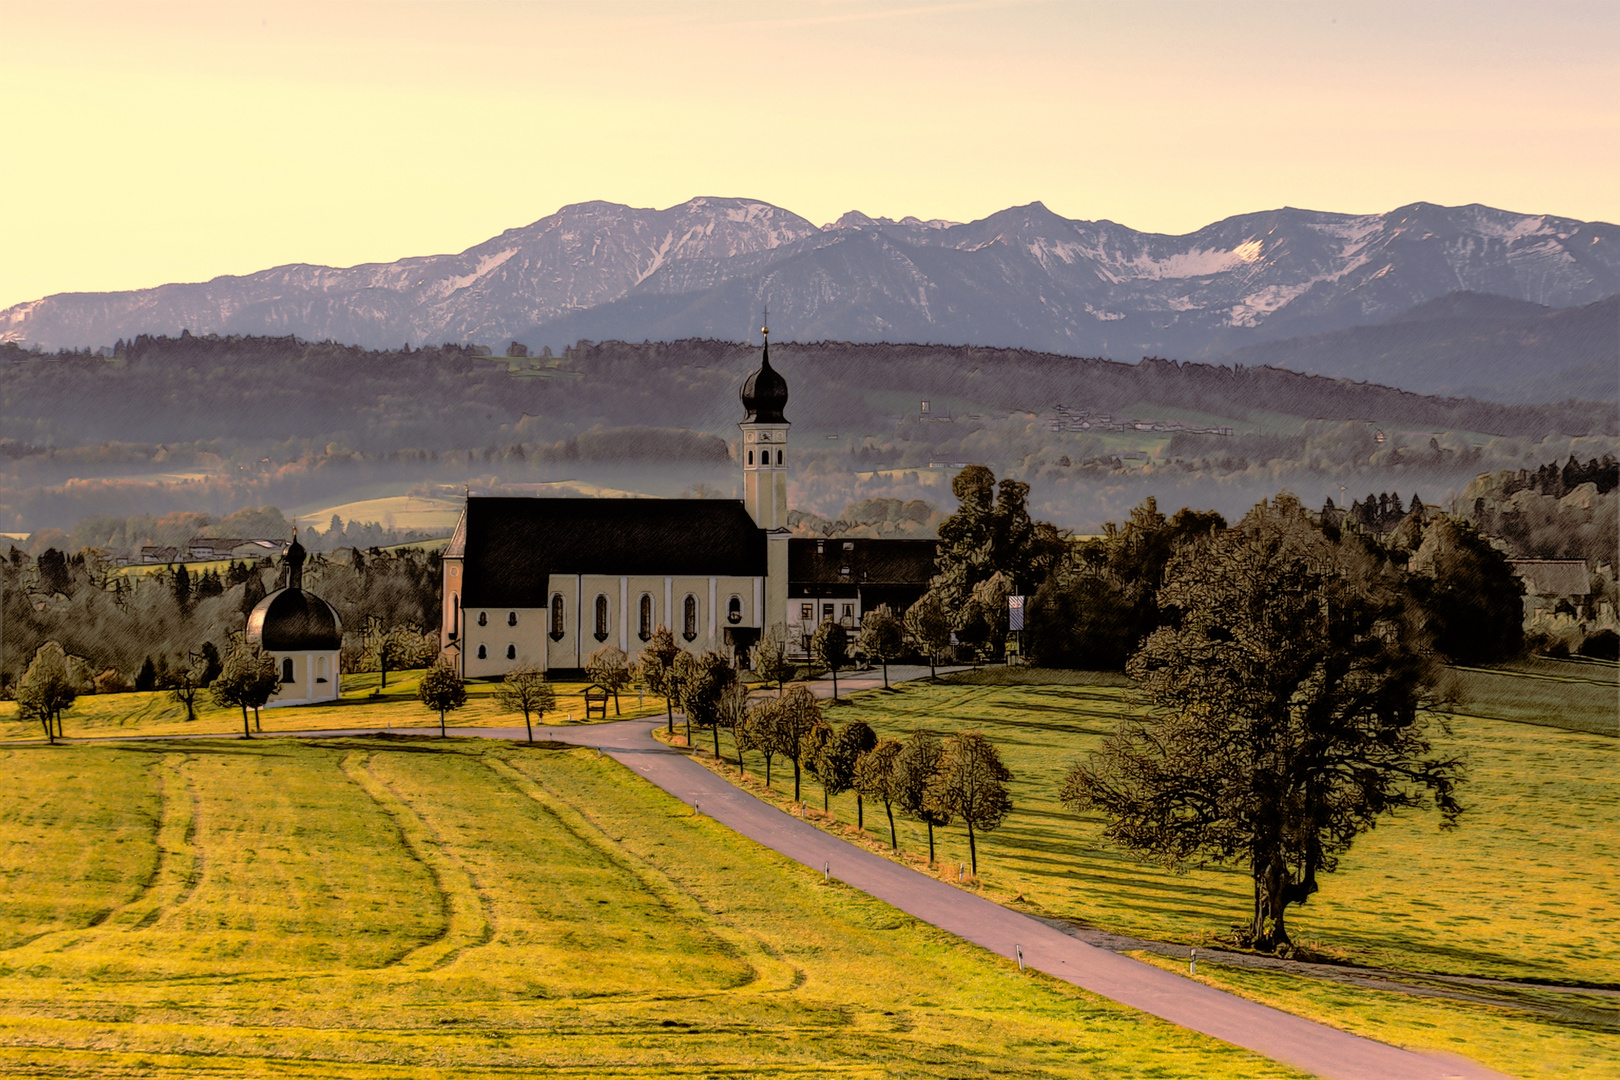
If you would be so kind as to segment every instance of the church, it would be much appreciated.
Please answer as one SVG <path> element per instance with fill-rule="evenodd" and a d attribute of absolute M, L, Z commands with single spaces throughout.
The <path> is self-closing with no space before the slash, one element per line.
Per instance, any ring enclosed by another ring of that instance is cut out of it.
<path fill-rule="evenodd" d="M 279 686 L 266 704 L 266 708 L 337 700 L 340 692 L 340 653 L 343 635 L 341 621 L 334 607 L 318 595 L 303 590 L 303 569 L 307 552 L 297 540 L 296 531 L 283 559 L 288 571 L 288 585 L 265 596 L 248 614 L 244 640 L 278 657 Z"/>
<path fill-rule="evenodd" d="M 830 617 L 857 632 L 863 613 L 885 603 L 899 615 L 925 592 L 934 572 L 936 543 L 930 540 L 791 538 L 788 527 L 788 388 L 785 378 L 770 365 L 768 327 L 759 366 L 740 386 L 742 500 L 469 497 L 443 557 L 441 650 L 464 678 L 496 678 L 523 664 L 553 672 L 580 670 L 590 653 L 609 643 L 634 656 L 660 625 L 670 628 L 678 645 L 695 653 L 713 649 L 746 664 L 748 649 L 773 625 L 784 628 L 790 652 L 803 654 L 818 623 Z"/>

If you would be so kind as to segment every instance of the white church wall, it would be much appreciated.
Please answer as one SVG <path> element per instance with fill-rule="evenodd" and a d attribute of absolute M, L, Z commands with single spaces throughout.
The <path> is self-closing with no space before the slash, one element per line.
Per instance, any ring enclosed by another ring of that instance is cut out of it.
<path fill-rule="evenodd" d="M 465 608 L 462 613 L 464 624 L 462 638 L 463 674 L 465 678 L 499 677 L 524 664 L 543 668 L 547 657 L 544 640 L 546 610 L 538 608 L 504 608 Z"/>
<path fill-rule="evenodd" d="M 282 681 L 280 688 L 266 703 L 263 708 L 303 705 L 336 700 L 340 693 L 339 654 L 336 650 L 327 652 L 284 653 L 274 654 Z M 292 679 L 286 679 L 290 667 Z"/>

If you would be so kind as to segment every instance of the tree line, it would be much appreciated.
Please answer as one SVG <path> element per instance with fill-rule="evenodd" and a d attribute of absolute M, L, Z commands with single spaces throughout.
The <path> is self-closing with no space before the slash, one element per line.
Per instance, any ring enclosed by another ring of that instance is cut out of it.
<path fill-rule="evenodd" d="M 183 564 L 138 574 L 110 563 L 93 548 L 70 555 L 49 547 L 33 559 L 14 547 L 0 563 L 0 589 L 4 623 L 0 647 L 0 688 L 11 694 L 41 646 L 52 641 L 92 670 L 83 692 L 168 689 L 206 653 L 223 657 L 254 606 L 271 591 L 286 585 L 286 569 L 271 558 L 232 561 L 225 571 L 190 572 Z M 440 614 L 440 561 L 438 553 L 409 548 L 385 552 L 352 550 L 311 555 L 305 569 L 306 587 L 333 605 L 346 630 L 340 660 L 345 672 L 421 666 L 436 653 Z"/>
<path fill-rule="evenodd" d="M 960 507 L 940 524 L 936 573 L 926 594 L 898 619 L 907 643 L 931 661 L 948 652 L 974 659 L 1000 659 L 1009 634 L 1008 597 L 1025 596 L 1023 645 L 1027 660 L 1047 667 L 1124 671 L 1128 659 L 1168 617 L 1158 602 L 1171 561 L 1182 550 L 1228 531 L 1228 521 L 1219 513 L 1183 508 L 1167 518 L 1151 496 L 1133 509 L 1123 524 L 1107 523 L 1102 535 L 1081 539 L 1029 515 L 1029 486 L 1007 478 L 998 482 L 988 468 L 970 465 L 952 481 Z M 1522 588 L 1508 560 L 1473 523 L 1414 500 L 1404 507 L 1398 495 L 1373 495 L 1344 512 L 1330 502 L 1313 519 L 1327 535 L 1350 534 L 1382 551 L 1399 576 L 1436 651 L 1453 662 L 1473 664 L 1504 660 L 1522 650 Z M 873 660 L 882 652 L 856 648 Z"/>

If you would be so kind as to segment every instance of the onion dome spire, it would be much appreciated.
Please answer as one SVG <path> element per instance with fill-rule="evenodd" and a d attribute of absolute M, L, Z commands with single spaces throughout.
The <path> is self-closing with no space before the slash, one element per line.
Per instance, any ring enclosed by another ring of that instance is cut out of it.
<path fill-rule="evenodd" d="M 765 423 L 784 424 L 788 422 L 782 412 L 788 400 L 788 391 L 785 379 L 770 366 L 769 347 L 768 308 L 762 332 L 764 342 L 760 368 L 745 379 L 740 391 L 741 401 L 746 411 L 744 423 Z"/>
<path fill-rule="evenodd" d="M 288 588 L 294 590 L 301 590 L 303 566 L 306 560 L 306 549 L 299 543 L 295 525 L 291 542 L 285 553 L 284 560 L 285 564 L 288 568 Z"/>

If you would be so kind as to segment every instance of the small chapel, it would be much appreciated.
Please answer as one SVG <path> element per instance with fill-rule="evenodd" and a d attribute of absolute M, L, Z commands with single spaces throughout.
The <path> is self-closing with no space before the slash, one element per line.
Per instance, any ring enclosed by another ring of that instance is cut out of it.
<path fill-rule="evenodd" d="M 325 599 L 303 589 L 303 569 L 307 554 L 295 534 L 283 557 L 288 574 L 288 586 L 271 592 L 252 609 L 247 620 L 245 640 L 278 657 L 280 686 L 264 708 L 298 705 L 337 700 L 340 688 L 339 656 L 342 644 L 342 623 L 336 611 Z"/>
<path fill-rule="evenodd" d="M 930 540 L 791 538 L 788 526 L 788 385 L 771 364 L 767 326 L 759 366 L 740 386 L 742 499 L 469 497 L 442 559 L 441 650 L 464 678 L 496 678 L 524 664 L 549 672 L 579 671 L 590 653 L 609 643 L 634 656 L 660 625 L 670 628 L 678 645 L 695 653 L 714 650 L 745 664 L 749 648 L 773 625 L 783 626 L 790 651 L 804 652 L 819 621 L 831 617 L 856 632 L 863 612 L 885 602 L 899 613 L 926 590 L 934 571 L 936 543 Z"/>

